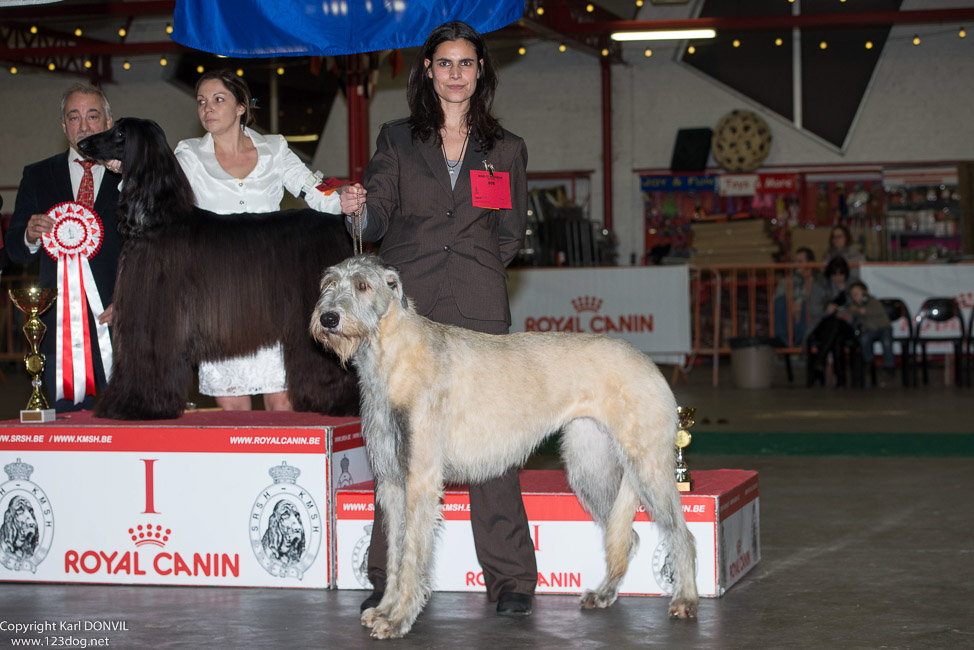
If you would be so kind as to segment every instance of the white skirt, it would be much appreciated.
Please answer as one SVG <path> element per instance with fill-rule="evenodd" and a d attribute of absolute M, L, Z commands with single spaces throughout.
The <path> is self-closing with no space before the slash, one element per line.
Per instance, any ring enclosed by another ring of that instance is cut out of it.
<path fill-rule="evenodd" d="M 278 342 L 274 346 L 262 348 L 254 354 L 215 362 L 201 362 L 199 369 L 199 390 L 201 394 L 212 396 L 237 396 L 278 393 L 286 390 L 286 377 L 284 365 L 282 344 Z"/>

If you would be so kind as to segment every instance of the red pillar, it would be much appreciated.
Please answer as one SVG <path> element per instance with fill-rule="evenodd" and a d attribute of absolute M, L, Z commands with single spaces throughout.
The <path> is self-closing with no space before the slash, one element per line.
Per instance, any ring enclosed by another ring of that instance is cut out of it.
<path fill-rule="evenodd" d="M 348 171 L 349 179 L 353 182 L 361 182 L 369 157 L 369 108 L 365 90 L 368 79 L 365 55 L 346 55 L 346 87 L 348 138 L 348 152 L 349 160 Z"/>
<path fill-rule="evenodd" d="M 603 174 L 603 201 L 604 227 L 611 230 L 613 226 L 612 175 L 612 157 L 613 153 L 612 144 L 611 66 L 608 57 L 603 57 L 599 60 L 601 65 L 602 117 L 602 144 Z"/>

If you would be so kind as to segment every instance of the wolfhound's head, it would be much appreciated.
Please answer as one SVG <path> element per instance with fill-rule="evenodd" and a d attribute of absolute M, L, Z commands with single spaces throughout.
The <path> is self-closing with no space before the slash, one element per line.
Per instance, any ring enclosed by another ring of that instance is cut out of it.
<path fill-rule="evenodd" d="M 195 201 L 191 186 L 168 143 L 161 127 L 153 120 L 134 118 L 121 118 L 108 130 L 88 137 L 78 143 L 78 147 L 86 157 L 101 161 L 119 160 L 124 181 L 120 196 L 118 210 L 120 232 L 123 238 L 137 237 L 152 229 L 187 217 L 191 214 Z"/>
<path fill-rule="evenodd" d="M 391 313 L 403 309 L 412 309 L 403 291 L 399 273 L 395 267 L 385 264 L 375 254 L 350 258 L 327 269 L 321 280 L 321 294 L 312 316 L 310 330 L 313 337 L 336 352 L 344 365 L 355 354 L 361 346 L 379 335 L 380 321 Z"/>

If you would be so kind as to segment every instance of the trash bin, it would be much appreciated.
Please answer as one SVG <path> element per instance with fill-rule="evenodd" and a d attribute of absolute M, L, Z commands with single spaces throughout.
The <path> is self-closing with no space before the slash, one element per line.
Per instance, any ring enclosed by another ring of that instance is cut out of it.
<path fill-rule="evenodd" d="M 775 339 L 768 337 L 739 337 L 730 339 L 732 373 L 736 386 L 740 388 L 757 389 L 770 387 L 774 366 L 774 347 Z"/>

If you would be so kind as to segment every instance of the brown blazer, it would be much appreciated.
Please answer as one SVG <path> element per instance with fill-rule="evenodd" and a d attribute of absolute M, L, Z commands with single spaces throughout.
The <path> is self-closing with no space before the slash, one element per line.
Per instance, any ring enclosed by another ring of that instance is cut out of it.
<path fill-rule="evenodd" d="M 527 222 L 526 148 L 522 139 L 506 130 L 490 152 L 477 151 L 474 143 L 468 144 L 455 189 L 451 189 L 449 175 L 441 147 L 433 142 L 413 142 L 407 118 L 384 124 L 377 139 L 377 149 L 365 171 L 363 183 L 367 190 L 367 212 L 363 239 L 370 242 L 381 240 L 380 254 L 384 261 L 399 267 L 405 292 L 414 301 L 418 314 L 429 315 L 442 289 L 449 288 L 462 315 L 473 320 L 511 321 L 506 284 L 506 266 L 514 259 L 522 244 Z M 484 160 L 493 165 L 494 171 L 509 173 L 512 208 L 500 210 L 474 207 L 472 203 L 470 170 L 484 170 Z"/>

